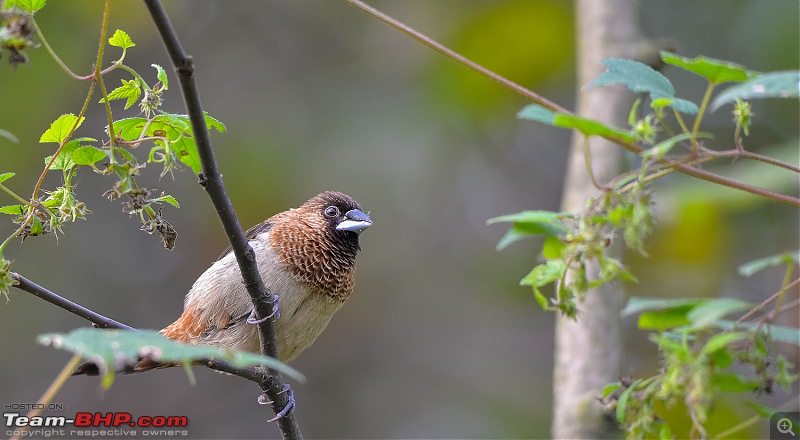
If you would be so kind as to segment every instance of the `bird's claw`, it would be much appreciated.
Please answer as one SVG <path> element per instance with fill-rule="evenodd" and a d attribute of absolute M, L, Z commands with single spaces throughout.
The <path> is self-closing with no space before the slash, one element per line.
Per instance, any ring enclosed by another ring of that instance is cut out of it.
<path fill-rule="evenodd" d="M 277 413 L 275 417 L 267 421 L 269 422 L 273 422 L 278 420 L 286 416 L 294 410 L 296 406 L 296 403 L 293 394 L 293 392 L 289 384 L 284 384 L 282 389 L 278 394 L 287 393 L 288 397 L 288 402 L 281 411 Z M 265 393 L 258 396 L 258 403 L 263 405 L 273 403 L 273 401 L 269 400 Z"/>
<path fill-rule="evenodd" d="M 264 318 L 258 319 L 256 316 L 255 306 L 251 306 L 249 314 L 246 321 L 249 324 L 256 325 L 264 322 L 274 316 L 276 319 L 280 317 L 279 304 L 279 295 L 273 295 L 274 299 L 272 306 L 272 312 Z"/>

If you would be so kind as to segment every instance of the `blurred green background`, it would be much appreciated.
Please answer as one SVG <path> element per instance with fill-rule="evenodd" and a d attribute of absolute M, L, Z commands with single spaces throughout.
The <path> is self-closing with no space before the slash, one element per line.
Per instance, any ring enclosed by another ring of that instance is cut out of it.
<path fill-rule="evenodd" d="M 484 225 L 488 218 L 527 209 L 558 210 L 570 133 L 515 119 L 515 113 L 527 102 L 339 1 L 165 1 L 186 50 L 193 56 L 205 110 L 228 125 L 228 134 L 213 134 L 217 158 L 240 219 L 247 228 L 326 189 L 348 192 L 370 211 L 375 225 L 363 235 L 355 292 L 318 341 L 292 364 L 309 378 L 306 384 L 294 384 L 299 422 L 308 438 L 549 438 L 554 316 L 540 310 L 528 289 L 517 285 L 534 263 L 540 242 L 532 240 L 495 252 L 504 227 Z M 64 236 L 31 239 L 6 249 L 15 271 L 89 308 L 136 327 L 159 329 L 179 315 L 186 290 L 227 244 L 212 206 L 189 169 L 160 179 L 158 166 L 144 169 L 140 185 L 176 196 L 182 208 L 164 207 L 164 215 L 179 231 L 176 250 L 167 252 L 156 238 L 138 230 L 139 223 L 101 196 L 114 182 L 84 170 L 79 175 L 77 193 L 92 212 L 88 220 L 67 225 Z M 747 279 L 736 275 L 735 267 L 749 260 L 798 248 L 798 210 L 677 175 L 662 181 L 657 188 L 658 225 L 648 244 L 650 259 L 627 258 L 641 282 L 630 291 L 648 296 L 729 296 L 757 302 L 780 288 L 779 268 Z M 569 108 L 574 108 L 574 6 L 570 1 L 468 0 L 408 0 L 371 3 L 481 64 Z M 181 368 L 118 379 L 110 390 L 101 393 L 96 378 L 71 379 L 54 401 L 68 405 L 68 411 L 128 411 L 136 415 L 188 415 L 191 435 L 209 438 L 279 436 L 267 409 L 256 404 L 257 389 L 252 383 L 196 367 L 197 386 L 191 386 Z M 653 38 L 674 38 L 681 54 L 730 60 L 759 71 L 798 69 L 798 2 L 785 0 L 644 1 L 640 12 L 642 32 Z M 65 76 L 43 48 L 29 52 L 31 64 L 14 69 L 0 64 L 0 126 L 20 138 L 19 145 L 0 137 L 0 172 L 13 171 L 18 175 L 5 184 L 27 197 L 53 147 L 36 141 L 58 114 L 79 112 L 89 86 Z M 35 402 L 70 355 L 34 343 L 36 335 L 86 326 L 85 322 L 25 293 L 16 293 L 0 309 L 1 353 L 0 402 Z M 51 2 L 36 18 L 52 46 L 75 72 L 88 73 L 94 60 L 103 2 Z M 172 87 L 166 94 L 165 111 L 185 113 L 179 88 L 154 27 L 141 2 L 113 2 L 109 31 L 124 29 L 136 43 L 125 61 L 154 84 L 153 62 L 168 67 Z M 798 164 L 798 102 L 756 101 L 748 147 Z M 708 168 L 797 196 L 797 175 L 740 160 Z M 622 374 L 653 375 L 658 365 L 657 352 L 631 318 L 624 320 L 626 352 Z M 705 129 L 718 135 L 712 146 L 730 149 L 732 132 L 728 107 L 709 115 Z M 667 67 L 680 97 L 698 101 L 706 85 L 692 76 Z M 92 104 L 78 135 L 100 138 L 106 122 L 102 105 Z M 715 410 L 717 427 L 752 415 L 728 399 Z M 758 399 L 769 406 L 797 396 L 797 388 Z M 126 74 L 119 70 L 106 77 L 108 87 L 115 87 Z M 113 106 L 116 118 L 136 115 L 117 102 Z M 61 173 L 50 173 L 44 188 L 56 188 Z M 6 238 L 15 227 L 3 217 L 0 232 Z M 797 363 L 797 347 L 780 347 L 786 354 Z M 766 436 L 763 424 L 742 435 Z M 107 63 L 118 56 L 117 48 L 108 49 Z M 782 324 L 797 326 L 797 316 L 783 319 Z M 0 194 L 0 205 L 13 203 Z"/>

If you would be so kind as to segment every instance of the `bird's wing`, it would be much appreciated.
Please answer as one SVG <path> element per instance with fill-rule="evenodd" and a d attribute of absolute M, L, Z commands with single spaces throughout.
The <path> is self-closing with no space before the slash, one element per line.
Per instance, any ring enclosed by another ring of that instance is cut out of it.
<path fill-rule="evenodd" d="M 273 222 L 265 221 L 254 226 L 249 229 L 245 232 L 245 236 L 247 241 L 253 240 L 258 234 L 269 231 L 273 227 Z M 232 251 L 232 247 L 228 246 L 221 254 L 218 258 L 218 260 L 222 258 Z"/>

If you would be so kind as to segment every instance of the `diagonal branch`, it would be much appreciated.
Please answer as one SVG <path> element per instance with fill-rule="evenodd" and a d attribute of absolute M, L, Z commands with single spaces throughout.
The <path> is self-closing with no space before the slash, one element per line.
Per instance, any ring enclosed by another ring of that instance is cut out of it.
<path fill-rule="evenodd" d="M 166 13 L 158 0 L 145 0 L 146 5 L 157 28 L 178 76 L 197 146 L 202 168 L 199 180 L 211 199 L 230 242 L 244 280 L 245 287 L 250 295 L 258 318 L 270 316 L 275 299 L 265 286 L 258 269 L 255 254 L 247 241 L 227 193 L 216 162 L 198 91 L 194 77 L 194 66 L 192 58 L 186 54 Z M 266 378 L 259 386 L 268 396 L 276 413 L 284 409 L 289 402 L 289 394 L 283 392 L 284 382 L 282 375 L 274 370 L 268 368 Z M 274 315 L 258 325 L 262 354 L 277 358 L 277 349 L 275 341 Z M 302 438 L 299 428 L 292 411 L 277 420 L 284 438 Z"/>
<path fill-rule="evenodd" d="M 93 323 L 95 327 L 112 329 L 133 330 L 137 329 L 102 315 L 69 300 L 45 288 L 21 275 L 14 272 L 13 277 L 16 282 L 14 287 L 32 294 L 54 305 L 89 321 Z M 221 360 L 215 359 L 208 359 L 203 362 L 209 368 L 241 377 L 259 384 L 265 380 L 264 374 L 254 368 L 237 368 Z"/>
<path fill-rule="evenodd" d="M 360 0 L 344 0 L 344 1 L 416 40 L 428 47 L 466 67 L 496 82 L 506 88 L 544 107 L 559 113 L 570 115 L 573 114 L 555 103 L 512 81 L 472 61 L 424 34 L 368 5 Z M 660 163 L 673 167 L 680 172 L 699 179 L 762 196 L 774 201 L 800 208 L 800 198 L 789 195 L 779 193 L 741 182 L 689 165 L 664 158 Z M 644 149 L 633 143 L 609 136 L 603 136 L 605 140 L 614 143 L 627 150 L 639 154 Z M 747 158 L 764 161 L 763 159 L 751 156 Z"/>

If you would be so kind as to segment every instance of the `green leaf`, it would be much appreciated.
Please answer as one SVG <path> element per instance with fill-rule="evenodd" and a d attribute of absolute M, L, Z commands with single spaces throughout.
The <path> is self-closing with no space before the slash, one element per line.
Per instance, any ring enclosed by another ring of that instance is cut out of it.
<path fill-rule="evenodd" d="M 786 252 L 777 255 L 766 257 L 746 263 L 738 268 L 738 272 L 740 275 L 748 277 L 756 273 L 771 267 L 781 266 L 787 264 L 794 264 L 800 262 L 800 251 L 795 251 L 791 252 Z"/>
<path fill-rule="evenodd" d="M 503 222 L 511 222 L 515 223 L 498 243 L 497 247 L 498 251 L 503 249 L 512 243 L 528 236 L 542 234 L 548 236 L 559 236 L 567 233 L 568 229 L 560 219 L 568 215 L 547 211 L 524 211 L 522 212 L 493 218 L 488 220 L 486 224 L 491 224 Z"/>
<path fill-rule="evenodd" d="M 694 73 L 705 78 L 711 83 L 716 84 L 733 81 L 737 82 L 744 81 L 756 75 L 756 72 L 750 71 L 743 66 L 729 62 L 701 56 L 696 57 L 692 59 L 682 57 L 666 51 L 661 51 L 661 57 L 664 62 Z"/>
<path fill-rule="evenodd" d="M 663 331 L 666 329 L 685 325 L 690 322 L 687 316 L 688 312 L 692 309 L 692 306 L 681 306 L 660 310 L 647 311 L 641 314 L 637 323 L 638 328 L 645 330 L 652 330 Z"/>
<path fill-rule="evenodd" d="M 542 253 L 543 257 L 549 260 L 561 258 L 563 252 L 567 245 L 558 237 L 553 235 L 549 235 L 545 237 Z"/>
<path fill-rule="evenodd" d="M 765 418 L 769 418 L 776 413 L 781 412 L 777 409 L 775 409 L 753 402 L 745 402 L 745 405 L 749 407 L 755 411 L 758 415 Z"/>
<path fill-rule="evenodd" d="M 68 170 L 72 168 L 76 165 L 72 159 L 72 155 L 75 149 L 80 146 L 80 140 L 71 140 L 64 145 L 58 153 L 55 160 L 51 166 L 50 170 Z M 44 161 L 46 166 L 52 159 L 53 155 L 45 157 Z"/>
<path fill-rule="evenodd" d="M 121 30 L 117 29 L 113 35 L 108 41 L 110 45 L 124 49 L 130 48 L 136 45 L 131 39 L 127 33 Z"/>
<path fill-rule="evenodd" d="M 75 149 L 72 154 L 72 160 L 77 165 L 92 165 L 101 160 L 107 158 L 107 155 L 105 151 L 92 146 L 81 146 Z"/>
<path fill-rule="evenodd" d="M 660 310 L 688 306 L 693 307 L 708 301 L 704 298 L 673 299 L 655 298 L 631 297 L 626 306 L 620 313 L 622 317 L 628 316 L 642 311 L 651 310 Z"/>
<path fill-rule="evenodd" d="M 720 333 L 713 336 L 708 340 L 701 351 L 701 353 L 706 355 L 714 353 L 716 351 L 724 348 L 730 344 L 737 341 L 748 338 L 751 334 L 748 332 L 726 332 L 724 333 Z"/>
<path fill-rule="evenodd" d="M 690 139 L 693 134 L 683 133 L 669 138 L 663 141 L 649 149 L 642 151 L 641 156 L 646 159 L 660 160 L 679 142 Z M 713 135 L 706 133 L 697 133 L 697 138 L 713 138 Z"/>
<path fill-rule="evenodd" d="M 618 382 L 613 382 L 615 383 L 611 383 L 604 386 L 602 396 L 604 398 L 611 394 L 613 392 L 621 387 L 621 384 Z"/>
<path fill-rule="evenodd" d="M 0 176 L 0 183 L 4 182 L 6 180 L 10 179 L 10 178 L 15 176 L 15 173 L 11 172 L 7 172 L 5 173 L 1 173 Z"/>
<path fill-rule="evenodd" d="M 620 424 L 624 424 L 625 418 L 625 412 L 627 404 L 635 385 L 639 384 L 639 380 L 637 380 L 627 388 L 623 392 L 620 396 L 617 402 L 616 410 L 616 414 L 617 420 Z"/>
<path fill-rule="evenodd" d="M 537 288 L 555 281 L 561 278 L 566 270 L 566 264 L 560 260 L 549 260 L 544 264 L 542 264 L 535 267 L 520 281 L 520 285 L 528 285 Z"/>
<path fill-rule="evenodd" d="M 8 0 L 5 5 L 6 8 L 12 8 L 16 6 L 30 13 L 33 13 L 37 11 L 42 9 L 46 4 L 46 0 Z"/>
<path fill-rule="evenodd" d="M 750 304 L 742 301 L 730 298 L 721 298 L 717 299 L 710 299 L 705 302 L 694 307 L 686 316 L 691 321 L 693 328 L 703 328 L 711 325 L 726 315 L 738 311 L 744 310 L 750 308 Z"/>
<path fill-rule="evenodd" d="M 128 109 L 136 103 L 141 95 L 140 83 L 138 79 L 128 80 L 123 79 L 122 82 L 123 85 L 111 91 L 107 96 L 108 100 L 127 99 L 125 109 Z M 107 100 L 103 98 L 98 102 L 103 103 Z"/>
<path fill-rule="evenodd" d="M 155 68 L 157 71 L 157 78 L 163 85 L 164 90 L 168 89 L 168 78 L 165 69 L 161 66 L 157 64 L 151 64 L 151 66 Z"/>
<path fill-rule="evenodd" d="M 208 127 L 209 131 L 213 128 L 214 129 L 221 133 L 227 132 L 226 126 L 220 121 L 210 116 L 206 113 L 204 113 L 205 120 Z"/>
<path fill-rule="evenodd" d="M 682 113 L 695 114 L 700 110 L 694 103 L 675 97 L 674 87 L 666 77 L 645 64 L 632 60 L 613 58 L 601 61 L 609 69 L 603 73 L 596 79 L 583 87 L 586 89 L 620 83 L 635 93 L 648 93 L 652 101 L 664 105 L 669 104 Z M 661 101 L 667 98 L 671 101 Z"/>
<path fill-rule="evenodd" d="M 152 200 L 152 202 L 165 202 L 179 208 L 180 207 L 177 201 L 173 196 L 169 195 L 163 195 L 159 197 Z"/>
<path fill-rule="evenodd" d="M 611 138 L 618 138 L 628 142 L 632 142 L 636 139 L 630 132 L 616 128 L 610 127 L 598 121 L 584 118 L 578 116 L 559 113 L 554 112 L 537 104 L 530 104 L 522 109 L 517 115 L 518 118 L 532 120 L 555 126 L 564 128 L 575 129 L 587 136 L 599 136 Z"/>
<path fill-rule="evenodd" d="M 720 391 L 729 392 L 743 392 L 758 390 L 758 385 L 755 383 L 738 374 L 725 372 L 720 372 L 711 376 L 711 384 L 717 387 Z"/>
<path fill-rule="evenodd" d="M 19 143 L 19 139 L 10 132 L 6 130 L 2 129 L 0 129 L 0 137 L 2 137 L 7 139 L 13 143 Z"/>
<path fill-rule="evenodd" d="M 227 350 L 217 347 L 177 343 L 154 331 L 137 331 L 109 330 L 90 328 L 81 328 L 66 334 L 57 333 L 40 335 L 37 339 L 40 344 L 46 345 L 80 354 L 85 358 L 97 364 L 104 377 L 102 383 L 104 388 L 108 388 L 113 381 L 115 370 L 120 368 L 122 364 L 133 365 L 140 359 L 145 357 L 160 362 L 189 364 L 193 361 L 212 358 L 222 359 L 238 367 L 263 365 L 280 371 L 290 377 L 303 381 L 304 377 L 294 369 L 272 358 L 251 353 Z"/>
<path fill-rule="evenodd" d="M 24 213 L 27 207 L 26 205 L 9 205 L 0 207 L 0 214 L 20 215 Z"/>
<path fill-rule="evenodd" d="M 743 83 L 730 87 L 718 95 L 712 103 L 711 109 L 715 110 L 721 106 L 728 103 L 734 102 L 738 99 L 742 100 L 746 100 L 770 98 L 798 98 L 800 95 L 800 71 L 782 71 L 762 74 Z"/>
<path fill-rule="evenodd" d="M 61 144 L 69 135 L 73 130 L 73 126 L 75 130 L 81 125 L 85 118 L 83 117 L 77 118 L 79 117 L 71 113 L 62 115 L 55 121 L 51 124 L 50 128 L 45 131 L 40 138 L 39 143 L 47 143 L 51 142 Z"/>
<path fill-rule="evenodd" d="M 537 104 L 529 104 L 517 113 L 517 118 L 531 120 L 551 125 L 555 125 L 555 120 L 556 112 L 555 112 Z"/>
<path fill-rule="evenodd" d="M 113 127 L 117 136 L 127 141 L 132 141 L 139 138 L 141 135 L 143 130 L 147 123 L 147 119 L 139 117 L 134 117 L 132 118 L 126 118 L 114 121 Z"/>
<path fill-rule="evenodd" d="M 731 330 L 744 328 L 752 331 L 757 329 L 763 334 L 769 334 L 773 341 L 784 342 L 800 346 L 800 329 L 793 327 L 789 327 L 770 324 L 754 324 L 750 322 L 745 322 L 739 323 L 729 320 L 720 319 L 714 323 L 715 327 L 725 330 Z"/>

